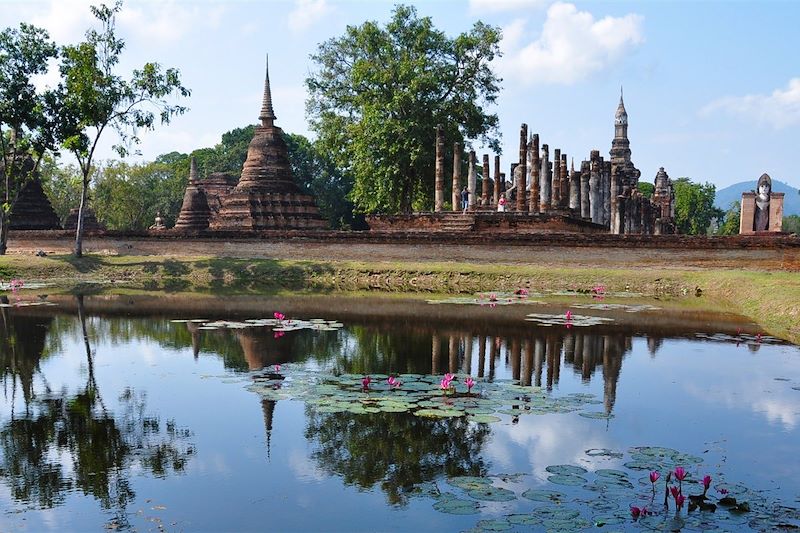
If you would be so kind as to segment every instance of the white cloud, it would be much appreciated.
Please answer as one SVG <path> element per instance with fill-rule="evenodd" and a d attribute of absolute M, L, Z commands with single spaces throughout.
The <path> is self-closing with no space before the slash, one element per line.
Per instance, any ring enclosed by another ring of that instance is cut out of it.
<path fill-rule="evenodd" d="M 288 25 L 291 30 L 295 32 L 299 32 L 307 29 L 322 19 L 331 12 L 331 7 L 328 5 L 327 0 L 295 0 L 295 7 L 288 15 Z"/>
<path fill-rule="evenodd" d="M 469 0 L 469 10 L 470 14 L 479 14 L 539 8 L 548 4 L 552 0 Z"/>
<path fill-rule="evenodd" d="M 78 42 L 84 38 L 86 30 L 93 24 L 94 18 L 90 10 L 91 0 L 51 0 L 48 5 L 37 12 L 31 20 L 32 24 L 46 29 L 54 41 L 61 44 Z"/>
<path fill-rule="evenodd" d="M 739 116 L 759 123 L 768 125 L 777 129 L 800 124 L 800 77 L 790 79 L 785 89 L 777 89 L 768 95 L 759 94 L 734 97 L 724 97 L 710 103 L 701 110 L 701 115 L 707 115 L 720 111 Z"/>
<path fill-rule="evenodd" d="M 614 65 L 644 41 L 643 32 L 643 17 L 636 14 L 629 14 L 622 17 L 607 17 L 597 20 L 588 11 L 580 11 L 572 4 L 559 2 L 550 7 L 540 35 L 535 41 L 526 44 L 526 19 L 515 20 L 503 30 L 504 36 L 501 47 L 504 54 L 499 63 L 500 73 L 505 79 L 517 81 L 526 85 L 543 84 L 571 84 L 585 79 L 590 75 Z"/>
<path fill-rule="evenodd" d="M 136 35 L 136 38 L 144 41 L 160 43 L 173 43 L 180 40 L 190 33 L 210 28 L 218 28 L 226 7 L 220 4 L 212 5 L 205 3 L 198 5 L 189 3 L 169 1 L 169 2 L 138 3 L 133 6 L 124 6 L 118 17 L 119 26 Z"/>

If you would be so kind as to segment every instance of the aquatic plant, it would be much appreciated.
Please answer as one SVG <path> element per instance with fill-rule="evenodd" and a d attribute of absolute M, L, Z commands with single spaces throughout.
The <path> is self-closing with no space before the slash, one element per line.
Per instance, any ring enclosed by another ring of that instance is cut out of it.
<path fill-rule="evenodd" d="M 471 376 L 469 376 L 465 379 L 464 383 L 466 384 L 468 390 L 468 394 L 470 394 L 472 388 L 475 384 L 475 382 Z"/>

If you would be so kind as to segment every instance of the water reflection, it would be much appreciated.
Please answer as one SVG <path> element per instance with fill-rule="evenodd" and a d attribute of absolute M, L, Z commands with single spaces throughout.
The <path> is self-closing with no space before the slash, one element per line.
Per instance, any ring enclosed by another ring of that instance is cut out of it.
<path fill-rule="evenodd" d="M 77 296 L 78 318 L 65 329 L 78 328 L 83 339 L 86 359 L 86 377 L 79 390 L 53 389 L 40 367 L 40 360 L 49 354 L 47 337 L 56 322 L 52 316 L 24 316 L 2 309 L 2 334 L 0 338 L 0 357 L 5 396 L 10 406 L 10 419 L 0 425 L 0 474 L 15 500 L 46 509 L 61 504 L 70 492 L 78 491 L 96 498 L 102 507 L 114 514 L 107 526 L 114 528 L 128 526 L 128 506 L 136 497 L 130 481 L 132 473 L 144 471 L 156 477 L 183 472 L 194 451 L 190 430 L 178 427 L 173 419 L 163 422 L 158 415 L 148 414 L 146 407 L 146 394 L 127 388 L 120 393 L 114 410 L 107 405 L 95 379 L 93 350 L 82 296 Z M 24 404 L 20 413 L 15 402 L 17 390 L 22 391 Z M 32 384 L 37 377 L 43 382 L 38 394 Z"/>
<path fill-rule="evenodd" d="M 472 475 L 481 476 L 487 474 L 487 466 L 481 457 L 481 451 L 491 432 L 487 424 L 472 424 L 464 418 L 432 420 L 406 414 L 388 413 L 376 413 L 368 416 L 345 413 L 329 414 L 306 408 L 307 423 L 305 435 L 316 447 L 310 455 L 320 468 L 329 474 L 341 476 L 345 482 L 367 490 L 378 483 L 391 504 L 405 504 L 413 488 L 424 481 L 430 481 L 444 474 L 448 476 Z"/>
<path fill-rule="evenodd" d="M 404 506 L 413 486 L 448 475 L 484 475 L 499 468 L 542 474 L 548 464 L 579 461 L 588 447 L 624 448 L 644 434 L 648 443 L 680 444 L 689 441 L 689 435 L 676 436 L 670 428 L 695 428 L 709 423 L 728 428 L 730 419 L 708 418 L 708 410 L 742 411 L 754 405 L 791 432 L 797 425 L 797 403 L 787 396 L 757 399 L 774 376 L 767 374 L 746 384 L 758 371 L 743 371 L 744 366 L 719 368 L 710 364 L 697 374 L 716 376 L 734 385 L 709 391 L 690 379 L 678 393 L 672 388 L 686 370 L 668 361 L 676 351 L 675 337 L 694 335 L 694 331 L 640 333 L 631 327 L 549 328 L 532 325 L 515 316 L 503 319 L 499 313 L 454 321 L 451 316 L 428 316 L 421 307 L 414 308 L 414 316 L 401 319 L 342 313 L 339 307 L 304 309 L 295 302 L 293 317 L 339 319 L 347 326 L 339 331 L 290 331 L 279 337 L 269 327 L 210 330 L 195 322 L 174 322 L 170 319 L 207 318 L 247 319 L 270 315 L 264 312 L 241 312 L 231 315 L 209 306 L 200 311 L 192 304 L 157 315 L 134 318 L 97 310 L 97 299 L 78 297 L 51 308 L 1 309 L 0 372 L 11 417 L 0 422 L 0 476 L 14 500 L 47 509 L 62 503 L 69 492 L 90 495 L 113 514 L 114 525 L 125 525 L 136 493 L 131 478 L 134 471 L 158 478 L 185 474 L 195 453 L 193 433 L 161 415 L 163 403 L 148 413 L 146 386 L 109 389 L 95 377 L 96 345 L 101 351 L 118 346 L 157 346 L 178 361 L 172 371 L 188 383 L 194 370 L 209 359 L 247 381 L 245 372 L 290 362 L 336 374 L 468 374 L 491 381 L 512 380 L 557 392 L 589 391 L 602 398 L 604 412 L 630 415 L 615 427 L 577 417 L 519 416 L 495 425 L 468 423 L 465 418 L 430 420 L 402 413 L 330 414 L 316 409 L 244 395 L 257 412 L 253 423 L 266 446 L 267 462 L 260 447 L 253 455 L 270 468 L 279 468 L 273 457 L 295 459 L 325 480 L 335 477 L 360 490 L 379 489 L 392 505 Z M 60 388 L 51 385 L 41 363 L 60 356 L 66 344 L 73 344 L 82 361 L 80 383 Z M 644 362 L 663 374 L 653 383 L 621 378 L 624 362 L 627 376 Z M 651 396 L 693 403 L 679 408 L 652 400 L 644 417 L 638 402 Z M 209 382 L 194 381 L 190 394 L 207 393 Z M 226 443 L 225 453 L 240 454 L 239 441 Z M 299 428 L 300 443 L 285 444 L 294 429 Z M 191 424 L 194 429 L 203 417 L 215 415 L 202 413 Z M 115 373 L 127 372 L 105 359 Z M 695 339 L 685 344 L 695 350 L 699 344 Z"/>

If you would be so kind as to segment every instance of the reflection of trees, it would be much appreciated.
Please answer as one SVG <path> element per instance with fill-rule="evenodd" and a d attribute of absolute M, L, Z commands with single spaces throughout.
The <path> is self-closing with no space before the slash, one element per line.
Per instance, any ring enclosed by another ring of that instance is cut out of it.
<path fill-rule="evenodd" d="M 136 497 L 129 480 L 131 470 L 145 470 L 160 478 L 171 472 L 182 472 L 194 448 L 186 442 L 191 433 L 168 421 L 163 427 L 158 417 L 145 415 L 145 398 L 127 388 L 119 398 L 121 408 L 117 416 L 107 409 L 101 398 L 94 374 L 94 358 L 82 296 L 78 296 L 78 321 L 87 357 L 87 380 L 81 391 L 71 395 L 66 389 L 55 393 L 46 385 L 46 394 L 41 399 L 34 396 L 27 376 L 38 369 L 38 362 L 44 348 L 44 328 L 41 335 L 27 336 L 5 334 L 3 342 L 13 348 L 14 366 L 11 371 L 21 376 L 25 398 L 25 416 L 18 419 L 12 405 L 11 419 L 0 428 L 0 476 L 8 485 L 14 499 L 48 508 L 63 502 L 66 492 L 77 489 L 98 499 L 103 508 L 115 510 L 115 526 L 127 524 L 126 506 Z M 16 325 L 27 322 L 23 317 L 14 318 Z"/>
<path fill-rule="evenodd" d="M 318 446 L 311 455 L 320 468 L 329 474 L 341 476 L 345 482 L 367 490 L 379 482 L 391 504 L 405 504 L 414 485 L 434 479 L 438 476 L 485 475 L 488 469 L 481 458 L 481 450 L 490 433 L 488 425 L 471 423 L 462 418 L 430 420 L 403 413 L 375 413 L 368 416 L 346 413 L 326 414 L 307 407 L 306 437 Z"/>
<path fill-rule="evenodd" d="M 47 330 L 54 318 L 45 316 L 18 316 L 9 312 L 7 308 L 0 308 L 0 380 L 3 384 L 4 394 L 8 395 L 10 388 L 12 408 L 18 382 L 26 405 L 30 401 L 33 395 L 33 383 L 35 375 L 39 372 L 39 362 L 45 348 Z"/>
<path fill-rule="evenodd" d="M 194 449 L 186 441 L 190 435 L 188 431 L 176 427 L 174 422 L 161 423 L 159 418 L 144 415 L 145 398 L 127 389 L 120 398 L 122 413 L 118 416 L 100 407 L 95 393 L 88 387 L 77 394 L 69 394 L 65 391 L 35 400 L 29 406 L 29 414 L 23 418 L 13 418 L 0 428 L 0 447 L 2 451 L 2 478 L 9 485 L 13 498 L 47 508 L 60 504 L 68 491 L 77 489 L 98 499 L 103 508 L 115 510 L 118 525 L 126 522 L 125 509 L 135 496 L 129 480 L 132 470 L 143 469 L 160 478 L 171 472 L 182 472 Z"/>

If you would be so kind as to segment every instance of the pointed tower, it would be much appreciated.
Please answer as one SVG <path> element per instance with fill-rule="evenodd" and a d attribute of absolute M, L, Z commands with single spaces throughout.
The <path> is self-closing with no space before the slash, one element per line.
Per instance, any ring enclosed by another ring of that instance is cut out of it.
<path fill-rule="evenodd" d="M 12 213 L 9 228 L 13 230 L 52 230 L 61 229 L 60 221 L 44 191 L 39 176 L 35 176 L 25 184 L 20 193 Z"/>
<path fill-rule="evenodd" d="M 211 213 L 205 193 L 199 188 L 198 183 L 197 168 L 195 158 L 191 157 L 189 180 L 186 189 L 181 209 L 174 229 L 183 232 L 194 232 L 206 230 L 209 225 Z"/>
<path fill-rule="evenodd" d="M 614 175 L 615 167 L 620 166 L 626 170 L 626 180 L 629 181 L 635 176 L 635 183 L 623 183 L 623 188 L 629 188 L 637 183 L 640 174 L 631 161 L 631 157 L 630 142 L 628 138 L 628 115 L 625 108 L 623 98 L 622 89 L 621 87 L 620 100 L 615 115 L 615 133 L 610 152 L 612 167 L 612 175 Z"/>
<path fill-rule="evenodd" d="M 268 63 L 261 110 L 259 117 L 261 124 L 256 126 L 254 136 L 249 146 L 239 183 L 223 200 L 219 213 L 212 220 L 210 226 L 212 230 L 237 231 L 252 231 L 276 229 L 324 229 L 328 225 L 321 216 L 312 196 L 302 192 L 294 181 L 288 156 L 288 151 L 281 128 L 274 125 L 276 117 L 273 109 L 268 68 Z"/>

